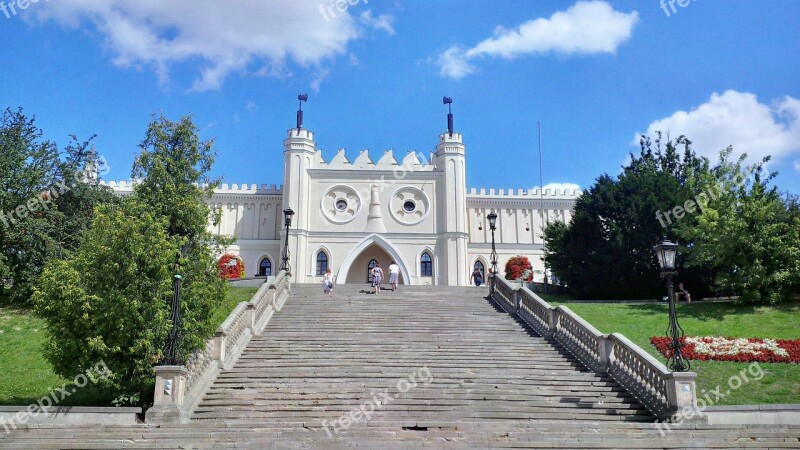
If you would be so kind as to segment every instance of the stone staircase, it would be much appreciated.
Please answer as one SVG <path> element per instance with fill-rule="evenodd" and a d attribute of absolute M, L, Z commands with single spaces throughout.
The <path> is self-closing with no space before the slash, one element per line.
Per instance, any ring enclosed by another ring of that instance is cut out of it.
<path fill-rule="evenodd" d="M 32 426 L 0 435 L 1 449 L 128 448 L 399 448 L 800 448 L 800 426 L 724 426 L 693 423 L 659 433 L 649 412 L 609 378 L 588 371 L 560 345 L 544 339 L 485 298 L 488 288 L 403 287 L 397 292 L 386 291 L 378 296 L 368 294 L 366 286 L 338 286 L 332 296 L 323 296 L 318 285 L 295 285 L 283 310 L 272 318 L 264 333 L 253 338 L 232 369 L 222 372 L 207 392 L 189 424 L 155 426 L 146 424 L 124 427 Z"/>
<path fill-rule="evenodd" d="M 277 423 L 299 423 L 318 428 L 324 419 L 330 422 L 373 399 L 372 393 L 387 390 L 398 398 L 372 412 L 371 420 L 430 422 L 489 421 L 548 419 L 603 421 L 654 421 L 650 414 L 610 379 L 588 372 L 562 348 L 553 346 L 504 314 L 499 313 L 485 298 L 488 289 L 403 287 L 397 292 L 385 291 L 376 296 L 363 293 L 364 287 L 339 286 L 331 297 L 321 295 L 319 286 L 293 286 L 293 294 L 281 313 L 271 320 L 267 332 L 253 339 L 232 370 L 221 373 L 195 412 L 194 420 L 223 420 L 227 422 L 261 419 Z M 427 367 L 423 376 L 432 380 L 400 394 L 396 384 Z"/>

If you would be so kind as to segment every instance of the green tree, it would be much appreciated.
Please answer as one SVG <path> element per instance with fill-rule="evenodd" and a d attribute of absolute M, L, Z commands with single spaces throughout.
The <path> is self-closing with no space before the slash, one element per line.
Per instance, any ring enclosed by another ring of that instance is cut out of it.
<path fill-rule="evenodd" d="M 53 260 L 46 267 L 33 298 L 37 314 L 46 320 L 48 337 L 45 354 L 59 376 L 69 378 L 103 360 L 114 375 L 108 381 L 107 387 L 119 393 L 143 390 L 152 380 L 152 366 L 163 357 L 163 343 L 170 329 L 169 310 L 164 303 L 171 291 L 170 282 L 177 246 L 165 232 L 167 221 L 155 215 L 151 209 L 130 197 L 123 205 L 99 206 L 91 228 L 81 238 L 78 250 L 64 260 Z"/>
<path fill-rule="evenodd" d="M 546 252 L 545 257 L 548 266 L 577 296 L 595 299 L 657 297 L 663 295 L 664 285 L 660 279 L 652 246 L 663 236 L 675 239 L 675 223 L 668 218 L 660 220 L 665 212 L 693 197 L 686 183 L 690 173 L 700 173 L 708 170 L 708 161 L 694 156 L 689 139 L 681 137 L 662 146 L 660 134 L 655 142 L 643 137 L 640 156 L 631 155 L 631 161 L 616 179 L 604 173 L 577 201 L 570 224 L 552 223 L 545 229 Z M 702 268 L 681 271 L 682 279 L 702 293 L 708 284 Z M 678 145 L 684 146 L 683 157 L 679 154 Z M 690 215 L 682 219 L 688 223 L 694 220 Z"/>
<path fill-rule="evenodd" d="M 19 302 L 28 301 L 32 288 L 48 259 L 62 257 L 76 248 L 78 236 L 89 227 L 94 205 L 114 201 L 113 193 L 93 180 L 84 180 L 84 169 L 97 162 L 97 155 L 89 149 L 91 140 L 81 143 L 73 136 L 73 142 L 61 152 L 53 141 L 43 140 L 43 132 L 35 125 L 35 119 L 26 117 L 21 109 L 16 111 L 5 109 L 0 120 L 0 277 L 12 282 L 12 298 Z"/>
<path fill-rule="evenodd" d="M 49 218 L 51 210 L 37 210 L 32 213 L 27 203 L 32 199 L 34 208 L 41 192 L 55 185 L 58 176 L 59 154 L 56 144 L 42 139 L 43 133 L 35 124 L 35 119 L 28 119 L 21 110 L 5 109 L 0 124 L 0 246 L 2 253 L 0 260 L 0 275 L 12 281 L 12 297 L 19 300 L 26 294 L 30 281 L 36 277 L 41 266 L 57 244 L 49 233 Z"/>
<path fill-rule="evenodd" d="M 227 284 L 220 275 L 214 255 L 225 245 L 231 244 L 231 240 L 213 235 L 208 231 L 209 220 L 217 224 L 220 215 L 212 213 L 207 203 L 220 181 L 209 176 L 216 156 L 212 141 L 201 141 L 191 116 L 184 117 L 174 123 L 161 115 L 153 119 L 140 146 L 141 150 L 133 165 L 132 178 L 138 181 L 134 188 L 134 195 L 167 221 L 166 234 L 180 243 L 182 250 L 180 264 L 183 273 L 182 292 L 182 316 L 184 341 L 181 349 L 184 356 L 204 345 L 204 339 L 210 336 L 218 325 L 210 321 L 212 306 L 224 300 Z"/>
<path fill-rule="evenodd" d="M 800 218 L 796 198 L 783 198 L 769 182 L 778 174 L 765 172 L 764 165 L 771 159 L 767 156 L 761 162 L 744 167 L 745 154 L 736 161 L 730 161 L 732 147 L 721 152 L 719 164 L 710 172 L 694 174 L 689 181 L 692 191 L 708 193 L 709 203 L 702 208 L 692 225 L 681 223 L 677 230 L 683 241 L 692 243 L 691 248 L 686 248 L 690 267 L 715 267 L 714 283 L 720 292 L 729 295 L 739 295 L 747 301 L 775 303 L 787 299 L 800 288 Z"/>
<path fill-rule="evenodd" d="M 99 208 L 90 230 L 81 235 L 77 251 L 62 261 L 54 261 L 47 267 L 35 296 L 37 312 L 48 321 L 50 337 L 47 353 L 57 373 L 67 376 L 102 358 L 115 374 L 112 385 L 118 393 L 141 394 L 153 378 L 153 366 L 163 360 L 166 340 L 172 325 L 169 320 L 172 292 L 170 288 L 173 274 L 178 269 L 183 277 L 181 296 L 181 358 L 202 347 L 218 325 L 210 317 L 214 306 L 225 299 L 227 285 L 221 277 L 214 258 L 215 246 L 222 242 L 206 230 L 211 212 L 206 202 L 217 182 L 207 177 L 214 159 L 211 143 L 199 141 L 196 128 L 188 117 L 175 122 L 157 116 L 150 125 L 133 168 L 134 193 L 118 205 L 110 205 Z"/>

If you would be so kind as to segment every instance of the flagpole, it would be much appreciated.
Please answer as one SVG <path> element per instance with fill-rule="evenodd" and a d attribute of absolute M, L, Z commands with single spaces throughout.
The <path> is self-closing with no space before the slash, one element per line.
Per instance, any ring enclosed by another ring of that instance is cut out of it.
<path fill-rule="evenodd" d="M 544 193 L 542 157 L 542 139 L 541 122 L 537 120 L 538 136 L 539 158 L 540 186 L 540 206 L 542 222 L 541 229 L 543 234 L 544 233 L 545 225 Z M 543 253 L 544 275 L 544 293 L 547 293 L 548 282 L 547 271 L 547 264 L 544 258 L 545 247 L 544 234 L 542 240 L 543 239 L 542 245 Z"/>

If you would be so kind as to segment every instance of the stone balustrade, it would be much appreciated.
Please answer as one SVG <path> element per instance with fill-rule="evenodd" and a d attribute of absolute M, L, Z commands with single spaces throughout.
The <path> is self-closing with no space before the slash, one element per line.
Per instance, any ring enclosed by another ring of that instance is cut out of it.
<path fill-rule="evenodd" d="M 263 284 L 249 302 L 240 302 L 219 328 L 213 338 L 207 341 L 205 348 L 192 354 L 184 366 L 155 366 L 156 383 L 153 407 L 146 412 L 147 423 L 187 423 L 193 411 L 221 370 L 227 370 L 231 368 L 252 337 L 261 334 L 273 314 L 281 310 L 290 292 L 289 276 L 282 270 L 272 282 Z"/>
<path fill-rule="evenodd" d="M 695 381 L 697 374 L 692 372 L 672 372 L 662 363 L 619 333 L 605 335 L 565 306 L 553 307 L 527 288 L 519 286 L 500 277 L 495 277 L 494 300 L 509 313 L 518 315 L 538 333 L 546 338 L 556 340 L 571 352 L 584 366 L 598 373 L 608 374 L 657 417 L 663 421 L 684 409 L 696 407 L 696 394 Z"/>

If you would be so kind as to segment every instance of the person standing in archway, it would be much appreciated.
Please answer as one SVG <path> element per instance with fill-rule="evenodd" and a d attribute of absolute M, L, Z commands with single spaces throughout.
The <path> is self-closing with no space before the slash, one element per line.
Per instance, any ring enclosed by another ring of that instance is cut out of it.
<path fill-rule="evenodd" d="M 378 262 L 372 270 L 373 280 L 373 285 L 375 289 L 374 293 L 377 294 L 376 295 L 380 293 L 381 286 L 383 277 L 383 272 Z"/>
<path fill-rule="evenodd" d="M 390 276 L 389 281 L 391 285 L 393 293 L 397 289 L 400 270 L 399 266 L 393 260 L 389 267 Z"/>
<path fill-rule="evenodd" d="M 483 283 L 483 274 L 481 270 L 477 267 L 475 267 L 471 277 L 476 287 L 480 287 Z"/>

